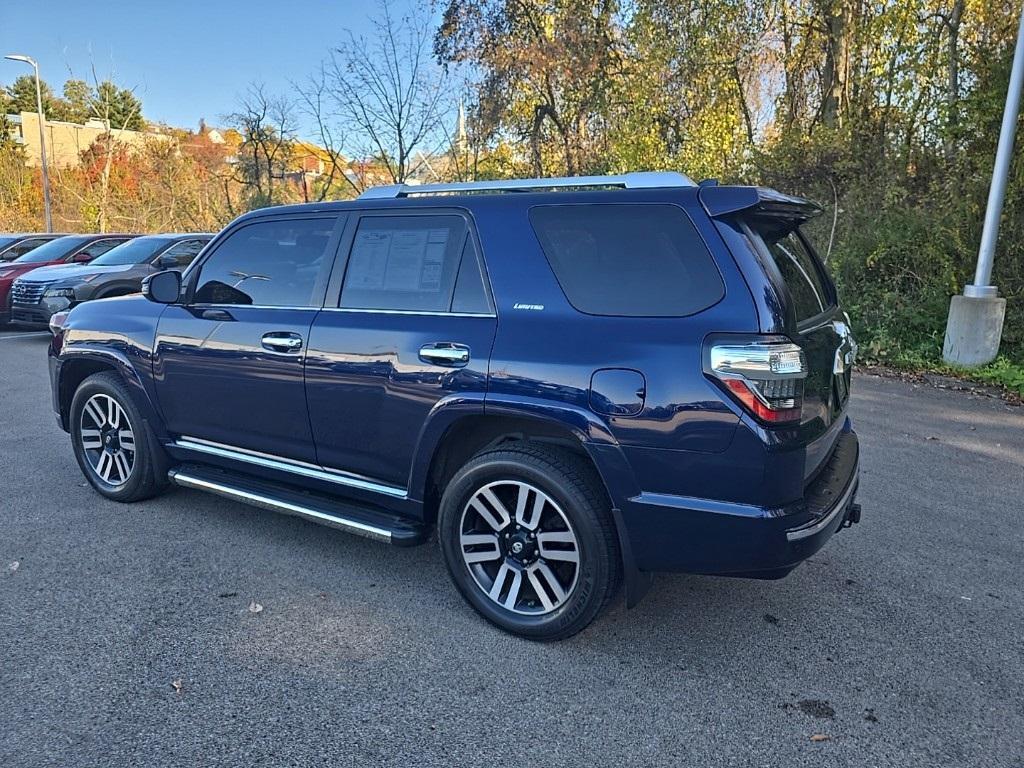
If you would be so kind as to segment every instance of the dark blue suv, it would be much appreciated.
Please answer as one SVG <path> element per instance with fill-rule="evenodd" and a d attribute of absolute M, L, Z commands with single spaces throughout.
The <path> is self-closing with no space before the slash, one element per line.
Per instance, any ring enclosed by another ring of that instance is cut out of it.
<path fill-rule="evenodd" d="M 54 406 L 89 483 L 107 498 L 128 502 L 152 496 L 173 482 L 403 546 L 424 542 L 433 528 L 455 585 L 477 612 L 508 631 L 536 639 L 565 638 L 588 625 L 623 585 L 629 606 L 642 596 L 656 570 L 778 579 L 819 549 L 836 530 L 857 521 L 858 443 L 846 411 L 855 346 L 830 278 L 800 226 L 820 210 L 807 201 L 760 188 L 696 184 L 678 173 L 640 173 L 621 176 L 375 188 L 354 201 L 264 209 L 241 216 L 216 237 L 184 274 L 164 272 L 148 277 L 142 295 L 89 302 L 56 319 L 50 358 Z"/>

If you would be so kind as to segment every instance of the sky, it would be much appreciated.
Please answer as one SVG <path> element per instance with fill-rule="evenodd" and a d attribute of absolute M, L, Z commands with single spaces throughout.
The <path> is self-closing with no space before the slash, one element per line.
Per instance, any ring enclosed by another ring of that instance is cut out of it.
<path fill-rule="evenodd" d="M 64 81 L 72 77 L 92 82 L 92 66 L 100 80 L 111 79 L 121 86 L 133 89 L 142 100 L 144 118 L 194 130 L 201 117 L 214 126 L 232 111 L 237 98 L 252 82 L 264 82 L 269 93 L 283 93 L 315 71 L 332 48 L 345 38 L 347 29 L 361 35 L 369 31 L 368 17 L 376 11 L 378 3 L 343 0 L 316 2 L 309 0 L 247 0 L 243 3 L 221 0 L 135 0 L 131 2 L 104 0 L 35 0 L 28 2 L 0 1 L 0 54 L 17 53 L 30 55 L 38 61 L 42 77 L 59 96 Z M 0 84 L 7 85 L 20 75 L 32 72 L 27 65 L 0 59 Z M 397 1 L 392 7 L 398 11 L 405 5 Z"/>

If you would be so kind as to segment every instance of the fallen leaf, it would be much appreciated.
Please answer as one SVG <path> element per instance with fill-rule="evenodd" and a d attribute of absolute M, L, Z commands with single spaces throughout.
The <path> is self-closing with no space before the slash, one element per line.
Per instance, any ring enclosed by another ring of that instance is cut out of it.
<path fill-rule="evenodd" d="M 9 564 L 8 568 L 9 574 L 13 574 L 17 571 L 20 566 L 20 561 L 14 561 Z"/>
<path fill-rule="evenodd" d="M 831 740 L 831 736 L 824 734 L 815 734 L 810 737 L 811 742 L 822 742 L 826 741 Z"/>
<path fill-rule="evenodd" d="M 171 685 L 174 689 L 176 694 L 180 695 L 184 687 L 182 679 L 176 679 L 171 682 Z"/>
<path fill-rule="evenodd" d="M 938 437 L 934 436 L 929 436 L 925 438 L 927 439 L 925 440 L 932 441 L 938 441 L 939 439 Z"/>
<path fill-rule="evenodd" d="M 263 606 L 255 601 L 251 601 L 249 605 L 248 609 L 250 613 L 257 614 L 263 611 Z"/>

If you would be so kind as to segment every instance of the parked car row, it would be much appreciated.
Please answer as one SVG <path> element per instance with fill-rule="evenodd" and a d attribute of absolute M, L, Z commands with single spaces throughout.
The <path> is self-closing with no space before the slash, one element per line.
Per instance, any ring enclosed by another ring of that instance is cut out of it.
<path fill-rule="evenodd" d="M 128 234 L 91 234 L 87 235 L 31 234 L 0 235 L 0 323 L 11 323 L 24 327 L 47 327 L 51 316 L 86 301 L 126 295 L 139 292 L 143 278 L 155 271 L 186 268 L 212 237 L 210 233 L 140 235 Z"/>

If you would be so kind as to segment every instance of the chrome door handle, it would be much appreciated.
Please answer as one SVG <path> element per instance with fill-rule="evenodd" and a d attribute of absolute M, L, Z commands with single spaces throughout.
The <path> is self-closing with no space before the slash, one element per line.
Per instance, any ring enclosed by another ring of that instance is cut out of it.
<path fill-rule="evenodd" d="M 444 342 L 421 346 L 419 356 L 422 361 L 432 364 L 450 367 L 456 367 L 468 364 L 470 357 L 470 350 L 466 345 Z"/>
<path fill-rule="evenodd" d="M 270 351 L 286 353 L 294 353 L 300 351 L 303 345 L 303 339 L 297 334 L 289 332 L 272 332 L 264 334 L 261 341 L 264 348 Z"/>

